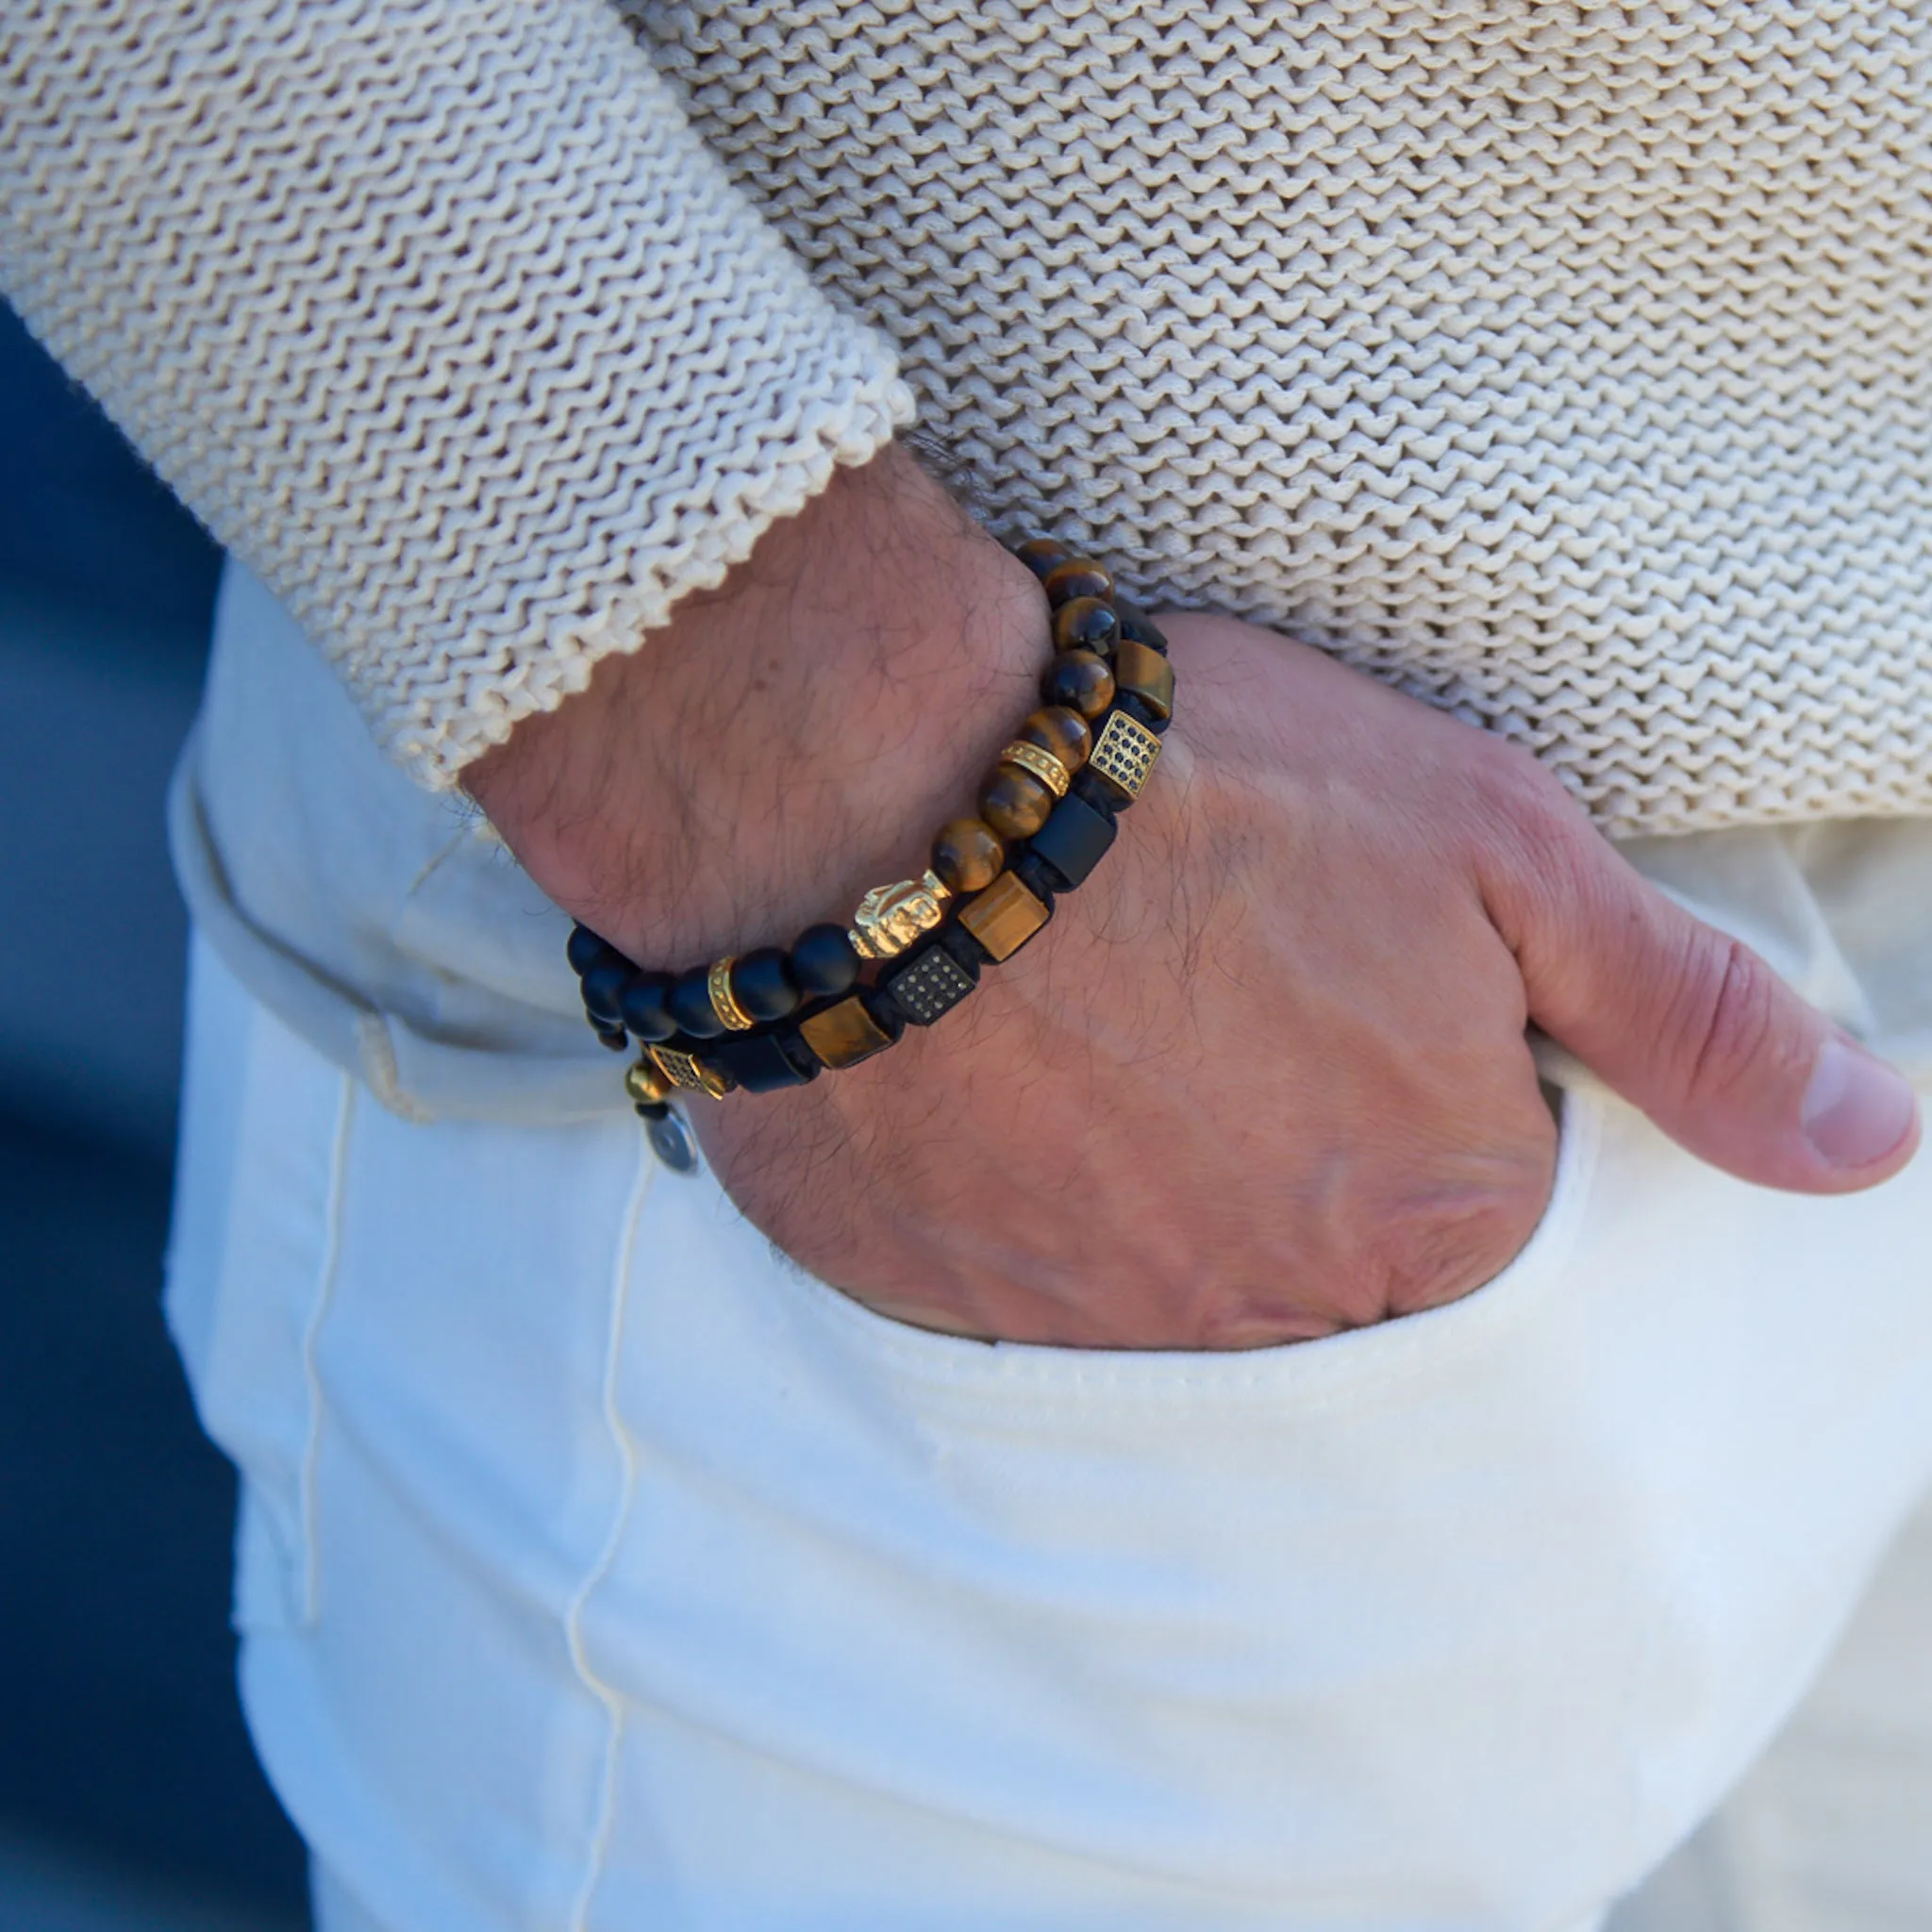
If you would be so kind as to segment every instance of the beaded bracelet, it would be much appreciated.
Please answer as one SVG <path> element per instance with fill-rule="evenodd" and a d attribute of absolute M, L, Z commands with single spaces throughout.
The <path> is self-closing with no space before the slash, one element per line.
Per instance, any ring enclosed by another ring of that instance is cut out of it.
<path fill-rule="evenodd" d="M 907 1025 L 929 1026 L 974 992 L 983 967 L 1010 958 L 1052 920 L 1056 896 L 1081 886 L 1116 838 L 1116 816 L 1141 795 L 1173 711 L 1174 681 L 1164 637 L 1138 607 L 1119 594 L 1107 568 L 1053 539 L 1023 541 L 1013 552 L 1043 583 L 1057 652 L 1041 679 L 1042 707 L 1028 715 L 980 791 L 978 815 L 953 819 L 936 834 L 924 875 L 872 890 L 858 905 L 850 926 L 814 924 L 785 949 L 769 946 L 673 974 L 641 969 L 587 926 L 575 926 L 567 947 L 596 1037 L 614 1050 L 643 1046 L 625 1081 L 641 1116 L 661 1122 L 675 1091 L 766 1092 L 810 1082 L 821 1071 L 849 1068 L 897 1043 Z"/>

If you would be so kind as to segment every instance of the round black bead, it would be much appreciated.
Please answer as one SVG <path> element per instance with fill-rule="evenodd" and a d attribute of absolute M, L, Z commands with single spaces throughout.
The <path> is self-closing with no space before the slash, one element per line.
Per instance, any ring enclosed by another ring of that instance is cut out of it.
<path fill-rule="evenodd" d="M 744 1014 L 758 1023 L 781 1020 L 795 1010 L 800 1001 L 799 990 L 791 977 L 783 950 L 767 946 L 748 953 L 737 959 L 732 972 L 732 991 Z"/>
<path fill-rule="evenodd" d="M 677 1029 L 669 1006 L 669 996 L 673 982 L 669 974 L 651 972 L 633 973 L 625 984 L 620 1000 L 621 1016 L 629 1032 L 645 1044 L 668 1041 Z"/>
<path fill-rule="evenodd" d="M 574 971 L 581 977 L 608 958 L 619 957 L 614 948 L 589 928 L 579 924 L 573 926 L 566 947 L 567 957 Z"/>
<path fill-rule="evenodd" d="M 631 967 L 620 957 L 612 953 L 582 974 L 581 992 L 587 1009 L 608 1025 L 614 1026 L 621 1022 L 620 1001 L 625 984 L 631 975 Z"/>
<path fill-rule="evenodd" d="M 829 998 L 844 993 L 857 982 L 861 963 L 844 929 L 831 923 L 813 926 L 798 938 L 790 952 L 791 977 L 808 998 Z"/>
<path fill-rule="evenodd" d="M 678 976 L 672 985 L 668 998 L 669 1011 L 678 1031 L 693 1039 L 705 1040 L 719 1037 L 725 1029 L 710 1001 L 708 987 L 709 967 L 699 967 Z"/>

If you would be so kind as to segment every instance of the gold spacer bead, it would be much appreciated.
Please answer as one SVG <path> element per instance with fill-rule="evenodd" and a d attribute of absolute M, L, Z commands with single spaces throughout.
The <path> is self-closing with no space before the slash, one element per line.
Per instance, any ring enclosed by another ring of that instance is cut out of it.
<path fill-rule="evenodd" d="M 675 1089 L 675 1085 L 653 1059 L 647 1055 L 626 1069 L 625 1075 L 625 1091 L 633 1102 L 647 1106 L 662 1104 Z"/>
<path fill-rule="evenodd" d="M 1055 755 L 1039 746 L 1017 740 L 1006 747 L 1000 755 L 999 762 L 1011 764 L 1028 773 L 1045 784 L 1058 799 L 1066 797 L 1071 784 L 1071 774 L 1066 765 Z"/>
<path fill-rule="evenodd" d="M 749 1031 L 756 1024 L 737 1003 L 730 983 L 731 971 L 736 962 L 735 957 L 726 957 L 712 964 L 708 976 L 708 994 L 713 1010 L 724 1026 L 730 1031 Z"/>

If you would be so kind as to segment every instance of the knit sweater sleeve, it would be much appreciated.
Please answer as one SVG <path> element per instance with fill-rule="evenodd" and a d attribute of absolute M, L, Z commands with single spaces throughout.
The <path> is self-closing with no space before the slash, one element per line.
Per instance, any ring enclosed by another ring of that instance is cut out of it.
<path fill-rule="evenodd" d="M 685 125 L 675 97 L 606 0 L 16 0 L 0 10 L 0 284 L 30 326 L 103 405 L 210 530 L 280 595 L 350 687 L 381 741 L 428 785 L 444 786 L 526 714 L 554 708 L 608 652 L 632 650 L 687 591 L 716 584 L 770 524 L 799 509 L 841 465 L 867 460 L 912 413 L 889 344 L 824 296 Z"/>

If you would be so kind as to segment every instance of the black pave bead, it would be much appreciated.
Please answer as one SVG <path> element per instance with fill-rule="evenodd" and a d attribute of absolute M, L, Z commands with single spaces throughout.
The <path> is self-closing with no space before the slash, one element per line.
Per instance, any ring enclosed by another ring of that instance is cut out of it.
<path fill-rule="evenodd" d="M 679 1032 L 692 1039 L 709 1041 L 724 1033 L 725 1028 L 711 1003 L 708 988 L 708 967 L 698 967 L 677 977 L 672 986 L 668 1001 L 670 1013 Z"/>
<path fill-rule="evenodd" d="M 632 974 L 625 983 L 620 1000 L 621 1014 L 625 1026 L 641 1042 L 655 1043 L 669 1040 L 678 1029 L 668 1004 L 673 981 L 667 974 L 640 972 Z"/>
<path fill-rule="evenodd" d="M 962 966 L 946 949 L 930 941 L 923 943 L 883 977 L 880 984 L 909 1021 L 918 1025 L 928 1026 L 970 995 L 976 984 L 976 973 Z"/>
<path fill-rule="evenodd" d="M 632 970 L 627 962 L 613 952 L 584 974 L 581 980 L 581 991 L 587 1010 L 610 1027 L 621 1024 L 621 996 Z"/>
<path fill-rule="evenodd" d="M 800 1066 L 786 1050 L 784 1041 L 778 1035 L 737 1034 L 723 1039 L 707 1052 L 706 1058 L 730 1074 L 745 1092 L 759 1093 L 807 1084 L 818 1072 L 816 1065 Z"/>
<path fill-rule="evenodd" d="M 789 961 L 792 979 L 806 997 L 816 999 L 835 997 L 850 990 L 859 976 L 860 961 L 844 928 L 826 923 L 808 929 L 791 946 Z"/>
<path fill-rule="evenodd" d="M 1031 841 L 1031 854 L 1045 862 L 1057 876 L 1061 890 L 1071 890 L 1082 885 L 1115 841 L 1116 828 L 1111 819 L 1096 811 L 1076 795 L 1071 794 L 1058 804 L 1047 821 Z"/>
<path fill-rule="evenodd" d="M 789 969 L 785 952 L 775 947 L 763 947 L 739 957 L 731 974 L 732 993 L 745 1015 L 758 1023 L 774 1022 L 790 1015 L 800 1004 L 800 993 Z"/>
<path fill-rule="evenodd" d="M 619 957 L 614 948 L 589 928 L 579 924 L 573 926 L 566 947 L 567 957 L 573 969 L 581 978 L 607 957 Z"/>

